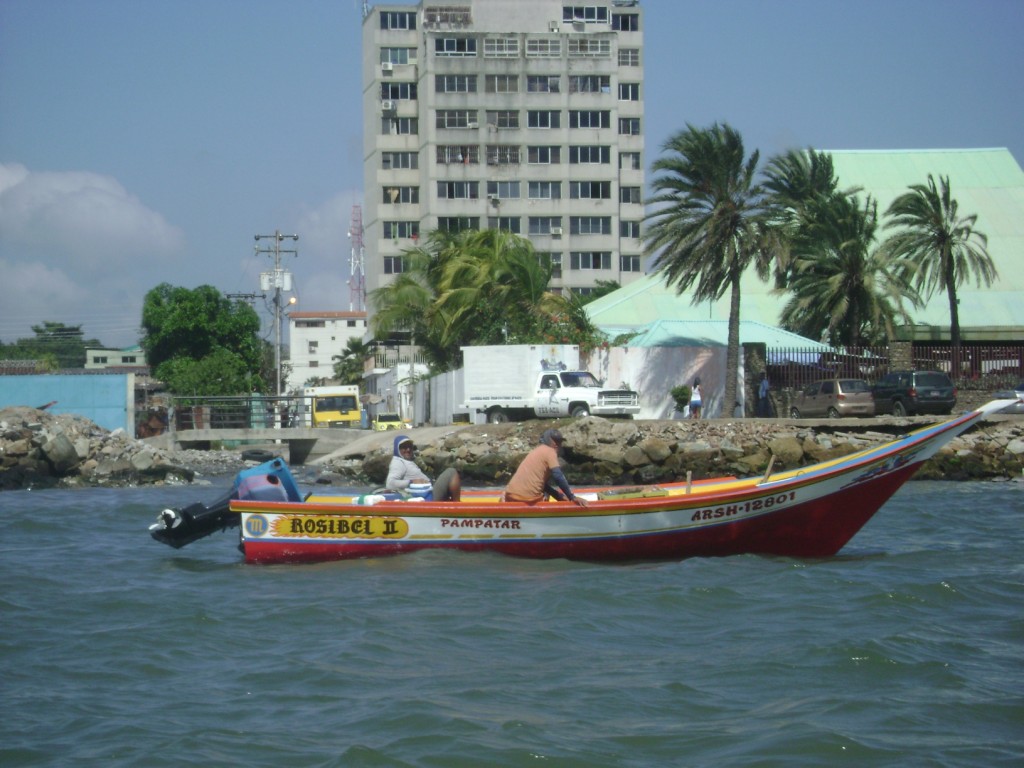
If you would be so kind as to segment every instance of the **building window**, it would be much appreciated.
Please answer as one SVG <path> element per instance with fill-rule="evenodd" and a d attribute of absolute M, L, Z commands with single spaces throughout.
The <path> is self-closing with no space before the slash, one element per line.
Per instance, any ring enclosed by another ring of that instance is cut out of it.
<path fill-rule="evenodd" d="M 639 152 L 619 152 L 619 168 L 623 170 L 641 170 L 641 157 Z"/>
<path fill-rule="evenodd" d="M 96 356 L 92 359 L 94 364 L 108 364 L 108 356 Z"/>
<path fill-rule="evenodd" d="M 418 118 L 402 117 L 386 117 L 382 119 L 382 135 L 413 135 L 418 134 Z"/>
<path fill-rule="evenodd" d="M 308 344 L 307 350 L 310 355 L 316 354 L 318 350 L 318 341 L 309 341 Z"/>
<path fill-rule="evenodd" d="M 529 217 L 528 226 L 529 235 L 548 235 L 553 234 L 556 229 L 560 231 L 562 221 L 561 217 Z"/>
<path fill-rule="evenodd" d="M 299 320 L 295 322 L 297 328 L 325 328 L 326 324 L 324 320 Z"/>
<path fill-rule="evenodd" d="M 380 11 L 380 28 L 383 30 L 416 30 L 416 12 L 385 11 Z"/>
<path fill-rule="evenodd" d="M 618 133 L 621 135 L 640 135 L 640 118 L 619 118 L 618 125 Z"/>
<path fill-rule="evenodd" d="M 575 6 L 565 5 L 563 8 L 563 22 L 581 21 L 587 23 L 608 23 L 608 8 L 601 6 Z"/>
<path fill-rule="evenodd" d="M 442 7 L 428 7 L 424 9 L 424 24 L 431 27 L 443 24 L 455 26 L 464 26 L 472 23 L 472 16 L 470 8 L 460 7 Z"/>
<path fill-rule="evenodd" d="M 435 38 L 434 45 L 434 50 L 435 56 L 442 57 L 475 57 L 477 54 L 477 42 L 475 38 L 467 37 L 453 37 L 451 38 Z"/>
<path fill-rule="evenodd" d="M 478 112 L 475 110 L 437 110 L 435 117 L 436 120 L 435 127 L 439 129 L 477 128 Z"/>
<path fill-rule="evenodd" d="M 519 217 L 488 217 L 488 228 L 501 230 L 516 234 L 521 234 L 521 223 Z"/>
<path fill-rule="evenodd" d="M 618 51 L 618 64 L 621 66 L 631 66 L 636 67 L 640 66 L 640 53 L 639 49 L 629 48 L 620 48 Z"/>
<path fill-rule="evenodd" d="M 534 93 L 560 93 L 560 76 L 556 75 L 527 75 L 527 92 Z"/>
<path fill-rule="evenodd" d="M 620 271 L 625 272 L 641 272 L 641 255 L 620 255 Z"/>
<path fill-rule="evenodd" d="M 561 58 L 561 46 L 559 38 L 532 38 L 527 40 L 526 54 L 528 58 Z"/>
<path fill-rule="evenodd" d="M 558 164 L 561 162 L 560 157 L 561 146 L 530 146 L 528 149 L 528 164 Z"/>
<path fill-rule="evenodd" d="M 603 251 L 587 251 L 585 252 L 570 252 L 570 270 L 611 270 L 611 253 Z"/>
<path fill-rule="evenodd" d="M 568 43 L 568 54 L 570 58 L 610 58 L 611 54 L 611 41 L 604 38 L 570 37 Z"/>
<path fill-rule="evenodd" d="M 611 234 L 611 217 L 585 216 L 572 216 L 570 219 L 570 234 L 577 235 L 606 235 Z"/>
<path fill-rule="evenodd" d="M 518 38 L 513 37 L 511 38 L 486 38 L 484 41 L 484 58 L 516 58 L 519 54 L 519 42 Z"/>
<path fill-rule="evenodd" d="M 561 199 L 561 182 L 555 181 L 530 181 L 528 184 L 528 198 L 532 200 L 545 199 Z"/>
<path fill-rule="evenodd" d="M 634 32 L 639 31 L 639 14 L 623 14 L 613 13 L 611 26 L 613 30 L 624 32 Z"/>
<path fill-rule="evenodd" d="M 380 50 L 380 62 L 403 65 L 416 61 L 416 48 L 400 47 L 382 47 Z"/>
<path fill-rule="evenodd" d="M 630 221 L 624 220 L 620 222 L 620 237 L 632 239 L 640 239 L 641 235 L 641 221 Z"/>
<path fill-rule="evenodd" d="M 384 266 L 384 274 L 398 274 L 404 272 L 404 259 L 400 256 L 383 256 Z"/>
<path fill-rule="evenodd" d="M 610 199 L 611 195 L 611 182 L 607 181 L 572 181 L 570 184 L 570 199 Z"/>
<path fill-rule="evenodd" d="M 620 83 L 618 87 L 618 99 L 621 101 L 640 101 L 639 87 L 640 87 L 639 83 Z"/>
<path fill-rule="evenodd" d="M 383 191 L 383 204 L 417 204 L 419 201 L 419 188 L 415 186 L 384 186 Z"/>
<path fill-rule="evenodd" d="M 479 182 L 475 181 L 437 181 L 437 194 L 440 199 L 479 199 Z"/>
<path fill-rule="evenodd" d="M 386 239 L 411 239 L 419 237 L 419 221 L 383 221 L 383 237 Z"/>
<path fill-rule="evenodd" d="M 477 92 L 477 75 L 435 75 L 435 91 L 438 93 L 473 93 Z"/>
<path fill-rule="evenodd" d="M 443 165 L 452 164 L 474 165 L 479 163 L 479 147 L 476 145 L 440 145 L 436 147 L 436 162 Z"/>
<path fill-rule="evenodd" d="M 569 128 L 596 128 L 598 129 L 610 127 L 610 111 L 602 110 L 570 110 L 569 117 Z"/>
<path fill-rule="evenodd" d="M 382 164 L 381 168 L 385 170 L 400 169 L 418 169 L 418 152 L 381 152 Z"/>
<path fill-rule="evenodd" d="M 569 93 L 595 93 L 610 94 L 610 77 L 606 75 L 569 75 Z"/>
<path fill-rule="evenodd" d="M 569 160 L 570 164 L 606 164 L 610 163 L 610 147 L 606 146 L 569 146 Z"/>
<path fill-rule="evenodd" d="M 520 126 L 518 110 L 488 110 L 486 113 L 486 120 L 487 124 L 501 130 L 508 129 L 518 129 Z"/>
<path fill-rule="evenodd" d="M 485 93 L 515 93 L 519 92 L 519 80 L 518 75 L 502 74 L 490 74 L 485 76 Z"/>
<path fill-rule="evenodd" d="M 622 186 L 620 189 L 620 202 L 630 204 L 642 204 L 641 192 L 641 188 L 638 186 Z"/>
<path fill-rule="evenodd" d="M 479 230 L 480 221 L 479 217 L 438 217 L 437 230 L 453 233 L 470 230 Z"/>
<path fill-rule="evenodd" d="M 560 127 L 560 112 L 556 110 L 528 110 L 528 128 L 552 129 Z"/>
<path fill-rule="evenodd" d="M 384 100 L 413 100 L 417 99 L 417 87 L 415 83 L 395 82 L 386 82 L 381 84 L 381 98 Z"/>
<path fill-rule="evenodd" d="M 488 197 L 499 199 L 520 199 L 520 181 L 487 181 L 487 191 Z"/>
<path fill-rule="evenodd" d="M 519 165 L 521 162 L 521 151 L 519 146 L 515 145 L 487 145 L 486 149 L 487 161 L 487 165 Z"/>
<path fill-rule="evenodd" d="M 562 274 L 562 254 L 558 252 L 537 252 L 538 261 L 542 267 L 550 269 L 552 278 L 561 278 Z"/>

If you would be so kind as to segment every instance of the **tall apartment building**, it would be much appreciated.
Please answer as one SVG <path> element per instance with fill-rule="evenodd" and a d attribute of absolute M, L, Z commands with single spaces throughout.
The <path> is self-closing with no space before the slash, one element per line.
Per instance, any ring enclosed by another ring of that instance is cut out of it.
<path fill-rule="evenodd" d="M 365 279 L 368 291 L 386 284 L 403 269 L 401 253 L 433 230 L 500 228 L 529 237 L 541 258 L 551 260 L 553 291 L 587 293 L 599 279 L 627 284 L 644 275 L 640 235 L 644 181 L 643 16 L 637 0 L 594 0 L 586 4 L 549 0 L 449 0 L 443 5 L 426 2 L 415 5 L 380 4 L 367 11 L 363 24 L 364 206 Z"/>

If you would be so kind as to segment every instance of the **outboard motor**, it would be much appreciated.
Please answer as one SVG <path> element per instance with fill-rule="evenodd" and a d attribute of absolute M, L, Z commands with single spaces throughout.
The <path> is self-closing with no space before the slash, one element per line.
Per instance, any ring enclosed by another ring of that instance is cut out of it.
<path fill-rule="evenodd" d="M 302 497 L 293 477 L 282 459 L 276 458 L 257 466 L 239 472 L 230 491 L 221 498 L 209 505 L 199 502 L 180 509 L 165 509 L 160 512 L 156 522 L 149 527 L 151 537 L 176 549 L 215 532 L 239 526 L 240 515 L 230 511 L 229 504 L 232 499 L 255 499 L 269 501 L 301 501 Z"/>

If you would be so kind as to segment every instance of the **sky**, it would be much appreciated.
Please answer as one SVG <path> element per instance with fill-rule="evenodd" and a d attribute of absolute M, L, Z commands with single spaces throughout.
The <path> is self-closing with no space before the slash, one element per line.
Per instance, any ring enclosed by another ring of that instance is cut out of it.
<path fill-rule="evenodd" d="M 208 283 L 226 294 L 260 294 L 260 273 L 273 267 L 271 256 L 255 252 L 255 235 L 299 234 L 281 265 L 293 273 L 296 310 L 347 310 L 354 307 L 348 284 L 352 206 L 362 205 L 361 0 L 0 0 L 0 342 L 12 343 L 46 320 L 81 326 L 85 336 L 117 348 L 138 342 L 144 294 L 162 282 L 192 288 Z M 747 153 L 758 150 L 763 161 L 790 148 L 832 149 L 1005 148 L 1024 163 L 1024 1 L 1007 0 L 640 0 L 645 13 L 645 142 L 648 168 L 674 131 L 726 122 L 742 133 Z M 256 299 L 268 339 L 273 336 L 269 301 Z"/>

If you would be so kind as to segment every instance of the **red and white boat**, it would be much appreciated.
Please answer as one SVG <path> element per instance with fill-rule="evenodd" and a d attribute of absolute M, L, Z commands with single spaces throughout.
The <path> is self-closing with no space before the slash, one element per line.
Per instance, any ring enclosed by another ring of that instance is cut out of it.
<path fill-rule="evenodd" d="M 742 479 L 732 478 L 625 488 L 578 489 L 590 506 L 579 507 L 569 502 L 547 502 L 532 506 L 499 501 L 497 493 L 464 494 L 460 503 L 364 497 L 302 496 L 283 461 L 278 459 L 240 473 L 230 494 L 213 505 L 163 511 L 150 531 L 156 539 L 178 548 L 215 530 L 239 525 L 245 561 L 255 563 L 311 562 L 394 555 L 432 549 L 496 552 L 517 557 L 623 562 L 751 553 L 797 557 L 825 557 L 837 553 L 930 456 L 978 421 L 1016 401 L 999 400 L 945 422 L 921 428 L 884 445 L 811 466 Z"/>

